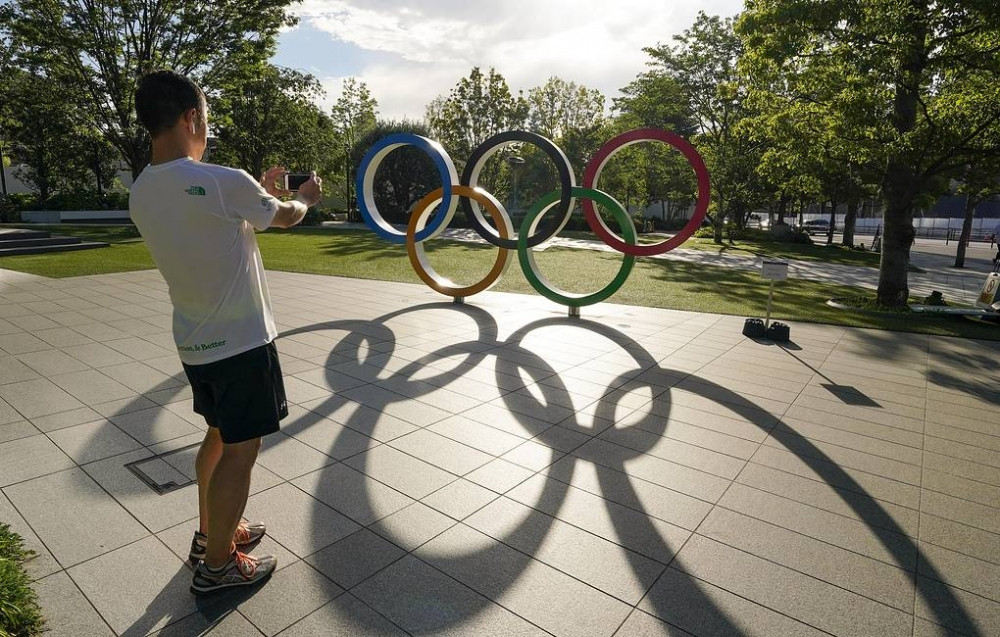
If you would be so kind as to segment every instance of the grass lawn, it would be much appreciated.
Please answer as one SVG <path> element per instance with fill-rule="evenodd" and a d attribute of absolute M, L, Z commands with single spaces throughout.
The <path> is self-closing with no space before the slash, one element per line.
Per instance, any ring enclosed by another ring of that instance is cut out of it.
<path fill-rule="evenodd" d="M 747 316 L 764 316 L 769 284 L 756 272 L 659 259 L 638 259 L 629 280 L 610 301 L 625 304 Z M 270 230 L 257 236 L 265 265 L 268 269 L 359 278 L 421 283 L 409 263 L 404 247 L 387 243 L 368 231 L 301 228 L 289 231 Z M 799 280 L 790 280 L 776 284 L 773 315 L 775 319 L 824 323 L 1000 340 L 1000 328 L 955 318 L 871 315 L 847 312 L 824 305 L 828 298 L 858 296 L 858 288 Z M 128 241 L 109 248 L 71 253 L 0 258 L 0 267 L 50 276 L 68 276 L 150 268 L 154 266 L 143 243 Z M 535 255 L 540 267 L 553 283 L 573 292 L 592 292 L 613 278 L 622 260 L 619 254 L 563 248 L 551 248 Z M 436 239 L 427 246 L 430 260 L 439 273 L 465 285 L 478 280 L 489 270 L 497 254 L 495 248 Z M 494 290 L 535 294 L 521 272 L 514 254 L 509 269 Z M 813 245 L 813 250 L 827 250 Z"/>
<path fill-rule="evenodd" d="M 36 597 L 30 586 L 29 578 L 23 570 L 21 563 L 31 555 L 24 551 L 21 537 L 11 531 L 8 525 L 0 523 L 0 636 L 27 637 L 40 634 L 43 622 Z"/>

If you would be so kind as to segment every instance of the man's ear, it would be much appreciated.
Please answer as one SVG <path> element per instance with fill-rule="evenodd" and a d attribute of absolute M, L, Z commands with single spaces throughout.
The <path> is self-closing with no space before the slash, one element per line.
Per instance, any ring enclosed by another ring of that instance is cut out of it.
<path fill-rule="evenodd" d="M 196 133 L 196 126 L 199 116 L 199 111 L 195 108 L 187 110 L 184 114 L 184 122 L 185 126 L 193 137 Z"/>

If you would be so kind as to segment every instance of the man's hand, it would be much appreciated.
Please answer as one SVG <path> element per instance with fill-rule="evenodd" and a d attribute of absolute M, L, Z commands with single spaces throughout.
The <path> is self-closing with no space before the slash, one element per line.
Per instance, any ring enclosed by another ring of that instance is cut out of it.
<path fill-rule="evenodd" d="M 322 180 L 316 175 L 315 171 L 312 171 L 311 178 L 301 185 L 298 192 L 297 198 L 301 201 L 308 207 L 314 206 L 321 200 L 322 194 Z"/>
<path fill-rule="evenodd" d="M 307 212 L 308 208 L 319 203 L 322 193 L 321 185 L 323 181 L 316 176 L 315 172 L 312 172 L 310 179 L 302 184 L 294 199 L 280 203 L 271 225 L 272 227 L 289 228 L 299 223 L 304 217 Z"/>
<path fill-rule="evenodd" d="M 264 172 L 260 178 L 260 183 L 269 194 L 274 197 L 279 198 L 285 197 L 291 195 L 291 191 L 276 187 L 277 179 L 283 179 L 288 172 L 284 167 L 273 166 Z"/>

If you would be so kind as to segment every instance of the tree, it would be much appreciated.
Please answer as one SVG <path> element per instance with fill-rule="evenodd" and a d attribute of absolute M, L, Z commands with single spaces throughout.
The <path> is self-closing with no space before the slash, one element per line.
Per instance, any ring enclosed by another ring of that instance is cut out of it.
<path fill-rule="evenodd" d="M 439 140 L 458 163 L 464 162 L 481 143 L 498 133 L 523 127 L 528 117 L 529 107 L 527 100 L 519 93 L 517 97 L 513 96 L 504 77 L 491 67 L 486 75 L 478 67 L 474 67 L 467 78 L 462 78 L 450 92 L 448 98 L 438 97 L 427 107 L 427 120 L 434 137 Z"/>
<path fill-rule="evenodd" d="M 180 0 L 120 0 L 116 2 L 97 2 L 93 0 L 13 0 L 0 6 L 0 28 L 11 41 L 13 54 L 20 67 L 37 66 L 53 81 L 85 96 L 88 120 L 120 153 L 136 177 L 148 162 L 150 148 L 148 137 L 138 124 L 134 111 L 135 80 L 147 71 L 165 67 L 194 77 L 209 94 L 215 89 L 217 80 L 240 66 L 257 64 L 271 55 L 279 29 L 295 22 L 285 11 L 292 0 L 223 0 L 209 3 L 187 2 Z"/>
<path fill-rule="evenodd" d="M 4 130 L 9 153 L 18 177 L 31 186 L 43 203 L 56 192 L 70 188 L 92 188 L 96 185 L 99 191 L 112 184 L 115 168 L 114 156 L 104 139 L 95 131 L 86 126 L 84 116 L 75 96 L 50 78 L 37 71 L 33 73 L 15 68 L 7 68 L 3 99 L 0 103 L 0 120 L 4 120 Z"/>
<path fill-rule="evenodd" d="M 702 154 L 711 173 L 715 215 L 715 241 L 721 244 L 724 221 L 729 214 L 741 225 L 756 206 L 763 201 L 761 178 L 756 169 L 763 151 L 762 144 L 747 123 L 753 115 L 748 97 L 748 84 L 737 68 L 744 48 L 741 41 L 734 31 L 734 19 L 707 15 L 701 11 L 693 26 L 674 38 L 675 45 L 660 45 L 643 49 L 652 57 L 653 71 L 639 79 L 649 84 L 657 73 L 673 80 L 682 88 L 688 110 L 696 125 L 698 133 L 693 141 Z"/>
<path fill-rule="evenodd" d="M 321 84 L 311 75 L 272 65 L 263 65 L 221 78 L 219 94 L 213 103 L 209 118 L 218 143 L 211 159 L 220 163 L 239 166 L 254 176 L 261 175 L 270 165 L 282 165 L 294 172 L 316 171 L 326 179 L 334 173 L 335 159 L 331 152 L 337 146 L 333 121 L 313 103 L 323 96 Z"/>
<path fill-rule="evenodd" d="M 971 234 L 975 209 L 981 203 L 1000 193 L 1000 161 L 984 161 L 975 165 L 966 167 L 961 177 L 962 181 L 957 189 L 957 194 L 965 194 L 965 211 L 962 230 L 960 236 L 956 253 L 955 268 L 964 268 L 966 253 Z"/>
<path fill-rule="evenodd" d="M 605 116 L 605 98 L 601 91 L 551 76 L 544 85 L 530 89 L 527 100 L 529 130 L 554 140 L 563 138 L 572 131 L 577 131 L 601 126 Z"/>
<path fill-rule="evenodd" d="M 391 223 L 407 223 L 414 204 L 440 186 L 440 176 L 433 162 L 421 150 L 405 145 L 388 154 L 377 169 L 373 185 L 373 198 L 382 218 Z M 425 124 L 406 120 L 398 121 L 380 121 L 362 137 L 358 141 L 353 150 L 352 165 L 358 166 L 366 150 L 382 138 L 395 133 L 409 133 L 429 137 L 431 132 Z"/>
<path fill-rule="evenodd" d="M 343 163 L 345 199 L 349 217 L 354 220 L 357 213 L 353 205 L 352 190 L 358 163 L 351 160 L 359 141 L 366 137 L 368 133 L 376 127 L 377 111 L 377 102 L 364 82 L 359 82 L 354 78 L 348 78 L 344 83 L 341 95 L 332 109 L 333 120 L 340 137 L 342 152 L 341 156 Z"/>
<path fill-rule="evenodd" d="M 910 247 L 914 238 L 913 216 L 916 203 L 939 187 L 941 176 L 997 154 L 995 129 L 1000 125 L 1000 49 L 1000 5 L 983 0 L 832 0 L 821 4 L 807 0 L 749 0 L 739 26 L 747 47 L 747 63 L 756 75 L 777 83 L 783 77 L 795 85 L 802 76 L 821 76 L 832 85 L 827 95 L 859 97 L 839 100 L 834 106 L 851 137 L 876 141 L 884 150 L 885 158 L 880 183 L 885 206 L 881 264 L 877 300 L 892 307 L 907 303 L 909 292 L 907 278 Z M 800 99 L 816 99 L 815 95 L 805 94 Z"/>

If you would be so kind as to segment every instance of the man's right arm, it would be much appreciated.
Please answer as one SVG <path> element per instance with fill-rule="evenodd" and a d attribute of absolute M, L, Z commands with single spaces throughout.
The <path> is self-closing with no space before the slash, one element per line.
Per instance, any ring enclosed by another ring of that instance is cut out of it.
<path fill-rule="evenodd" d="M 300 223 L 306 214 L 309 206 L 297 197 L 295 199 L 279 203 L 278 209 L 269 227 L 280 228 L 290 228 Z"/>
<path fill-rule="evenodd" d="M 303 220 L 309 207 L 317 204 L 321 199 L 322 193 L 321 186 L 322 180 L 313 172 L 311 178 L 302 184 L 294 199 L 279 203 L 277 211 L 269 227 L 286 228 L 293 227 Z M 281 169 L 272 169 L 261 179 L 265 184 L 273 182 L 273 177 L 268 181 L 272 171 Z"/>

